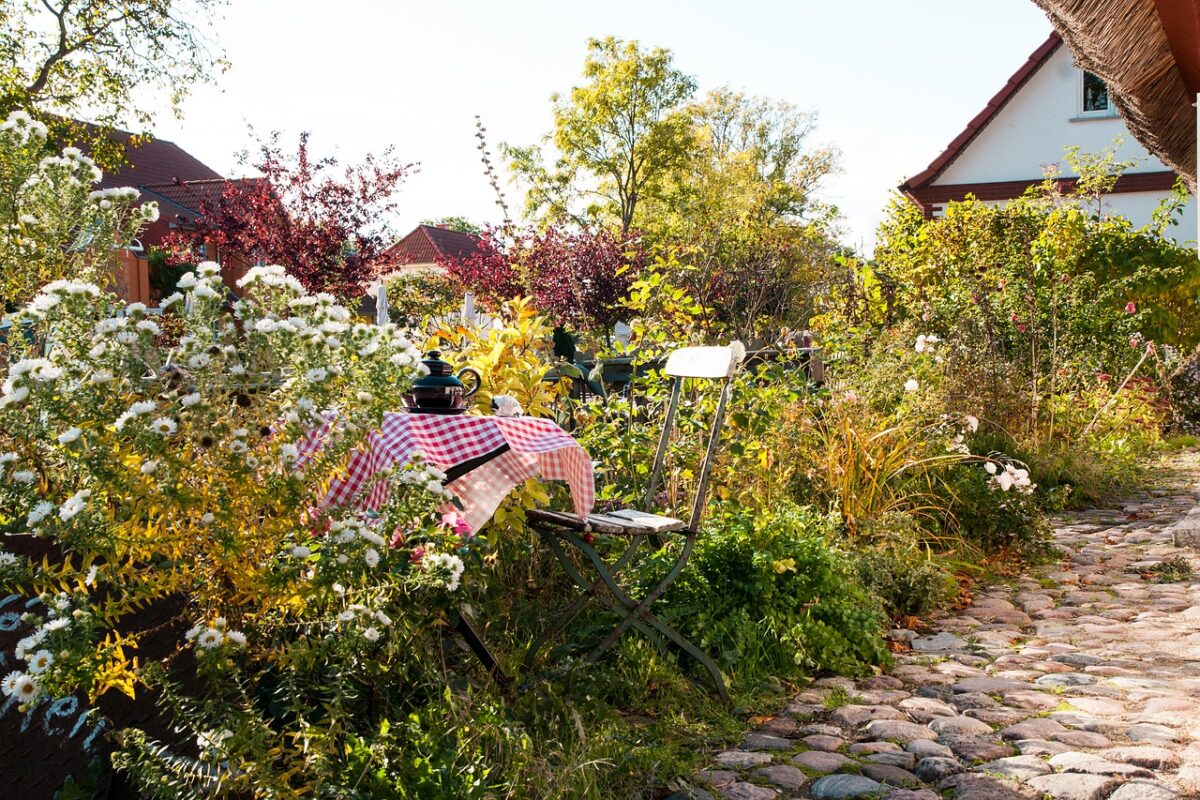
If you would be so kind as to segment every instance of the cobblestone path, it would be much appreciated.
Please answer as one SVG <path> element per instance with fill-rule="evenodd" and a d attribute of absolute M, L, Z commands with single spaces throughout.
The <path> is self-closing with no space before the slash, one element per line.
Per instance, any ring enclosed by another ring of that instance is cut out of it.
<path fill-rule="evenodd" d="M 1175 546 L 1191 536 L 1200 539 L 1200 459 L 1180 457 L 1174 481 L 1110 508 L 1074 513 L 1055 520 L 1055 540 L 1063 561 L 1030 569 L 1020 580 L 979 589 L 971 606 L 935 622 L 931 632 L 891 631 L 891 638 L 910 644 L 889 674 L 858 680 L 835 678 L 818 680 L 799 694 L 785 712 L 746 737 L 738 748 L 714 755 L 711 767 L 695 775 L 693 797 L 735 800 L 882 798 L 889 800 L 1153 800 L 1200 797 L 1200 577 L 1181 577 L 1180 558 L 1200 570 L 1200 551 Z"/>

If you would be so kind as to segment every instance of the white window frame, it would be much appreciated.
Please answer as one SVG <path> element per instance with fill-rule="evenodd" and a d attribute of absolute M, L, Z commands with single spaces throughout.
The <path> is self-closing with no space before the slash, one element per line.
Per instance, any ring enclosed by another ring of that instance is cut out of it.
<path fill-rule="evenodd" d="M 1110 93 L 1108 97 L 1108 108 L 1104 110 L 1099 110 L 1084 111 L 1084 92 L 1085 70 L 1077 68 L 1075 120 L 1110 119 L 1118 116 Z"/>

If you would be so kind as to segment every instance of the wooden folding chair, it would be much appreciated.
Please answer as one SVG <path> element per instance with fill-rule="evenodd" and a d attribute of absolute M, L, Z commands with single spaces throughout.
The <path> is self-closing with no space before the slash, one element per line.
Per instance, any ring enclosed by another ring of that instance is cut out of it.
<path fill-rule="evenodd" d="M 724 679 L 714 661 L 653 613 L 653 605 L 682 573 L 695 546 L 706 505 L 709 481 L 732 388 L 732 378 L 746 353 L 738 341 L 729 346 L 683 348 L 670 353 L 663 371 L 674 379 L 664 422 L 642 510 L 631 509 L 590 515 L 584 520 L 574 514 L 542 510 L 528 511 L 527 518 L 552 550 L 569 578 L 582 592 L 532 644 L 525 658 L 526 670 L 532 667 L 541 648 L 549 639 L 559 634 L 592 600 L 598 600 L 616 612 L 621 621 L 585 658 L 593 663 L 631 628 L 635 628 L 665 653 L 670 643 L 693 658 L 707 670 L 723 702 L 730 702 Z M 688 522 L 650 512 L 663 470 L 684 381 L 688 379 L 721 380 L 722 386 L 698 480 L 697 490 Z M 684 538 L 673 565 L 656 585 L 638 599 L 617 580 L 620 572 L 630 565 L 642 545 L 648 542 L 657 544 L 665 534 L 678 534 Z M 615 559 L 607 562 L 590 541 L 591 533 L 628 540 Z M 581 554 L 582 571 L 564 544 Z"/>

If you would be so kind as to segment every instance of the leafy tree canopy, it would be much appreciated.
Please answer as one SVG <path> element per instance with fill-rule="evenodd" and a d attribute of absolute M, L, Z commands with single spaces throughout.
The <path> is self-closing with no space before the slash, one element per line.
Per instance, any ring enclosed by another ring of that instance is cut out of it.
<path fill-rule="evenodd" d="M 641 199 L 654 195 L 663 178 L 687 159 L 694 131 L 685 107 L 697 88 L 694 80 L 675 67 L 671 52 L 661 48 L 643 49 L 638 42 L 610 38 L 589 40 L 583 75 L 585 82 L 564 95 L 554 94 L 554 131 L 544 139 L 558 154 L 551 165 L 540 147 L 502 147 L 515 174 L 528 185 L 526 212 L 532 216 L 543 215 L 551 220 L 574 219 L 610 220 L 618 222 L 624 235 L 633 225 Z"/>
<path fill-rule="evenodd" d="M 147 124 L 155 112 L 144 104 L 146 87 L 165 92 L 168 104 L 175 110 L 195 85 L 209 81 L 227 66 L 208 32 L 214 12 L 225 0 L 71 0 L 0 0 L 0 116 L 19 108 L 40 111 L 56 140 L 90 144 L 107 142 L 106 131 L 118 124 Z M 93 153 L 109 164 L 113 155 L 111 146 L 108 152 Z M 78 119 L 91 119 L 99 128 L 84 126 Z"/>

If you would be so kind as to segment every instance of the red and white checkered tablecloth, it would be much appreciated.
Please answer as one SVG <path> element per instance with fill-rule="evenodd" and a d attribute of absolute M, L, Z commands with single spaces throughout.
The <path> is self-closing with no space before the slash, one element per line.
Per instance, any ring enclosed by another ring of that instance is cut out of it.
<path fill-rule="evenodd" d="M 479 458 L 507 445 L 510 449 L 447 484 L 462 506 L 462 515 L 474 532 L 488 522 L 505 496 L 519 483 L 539 475 L 548 479 L 568 482 L 576 515 L 587 516 L 594 503 L 594 475 L 590 456 L 572 437 L 552 421 L 540 418 L 386 413 L 381 429 L 369 435 L 366 443 L 351 454 L 346 477 L 333 482 L 322 506 L 343 505 L 354 500 L 373 475 L 394 465 L 403 465 L 419 453 L 426 462 L 446 471 L 465 462 Z M 364 509 L 379 509 L 387 499 L 388 486 L 382 481 L 356 502 Z"/>

